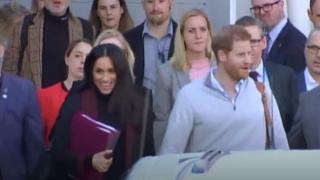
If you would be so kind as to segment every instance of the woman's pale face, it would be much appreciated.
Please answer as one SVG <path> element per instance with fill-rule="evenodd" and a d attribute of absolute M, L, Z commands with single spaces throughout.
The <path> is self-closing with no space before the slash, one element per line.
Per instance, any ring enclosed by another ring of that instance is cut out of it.
<path fill-rule="evenodd" d="M 102 57 L 98 59 L 97 59 L 93 67 L 93 82 L 94 84 L 103 95 L 107 95 L 111 93 L 116 85 L 117 77 L 113 64 L 110 58 L 108 57 Z"/>
<path fill-rule="evenodd" d="M 84 63 L 86 58 L 90 51 L 91 51 L 92 47 L 91 45 L 83 42 L 80 42 L 75 46 L 68 57 L 65 57 L 65 62 L 68 68 L 68 76 L 72 76 L 72 79 L 77 80 L 82 80 L 84 77 Z"/>
<path fill-rule="evenodd" d="M 124 11 L 120 4 L 119 0 L 98 0 L 97 15 L 99 18 L 101 22 L 101 25 L 102 29 L 118 29 L 120 22 L 121 17 Z"/>
<path fill-rule="evenodd" d="M 184 25 L 183 36 L 186 46 L 186 50 L 190 52 L 197 53 L 203 53 L 205 54 L 208 43 L 210 37 L 209 32 L 208 25 L 206 20 L 203 16 L 197 15 L 198 16 L 194 16 L 190 17 L 186 20 Z"/>

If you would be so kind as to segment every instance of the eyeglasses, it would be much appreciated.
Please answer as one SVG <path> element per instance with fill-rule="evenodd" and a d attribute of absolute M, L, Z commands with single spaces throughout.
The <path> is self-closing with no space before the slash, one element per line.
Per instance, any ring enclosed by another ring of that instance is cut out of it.
<path fill-rule="evenodd" d="M 276 1 L 272 3 L 268 3 L 261 6 L 255 6 L 250 8 L 251 13 L 256 14 L 260 14 L 262 9 L 264 12 L 268 12 L 272 10 L 273 6 L 274 5 L 278 4 L 281 0 L 277 0 L 279 1 Z"/>
<path fill-rule="evenodd" d="M 319 54 L 320 50 L 320 46 L 314 45 L 307 45 L 308 51 L 309 49 L 310 54 L 316 55 Z"/>
<path fill-rule="evenodd" d="M 259 39 L 250 39 L 250 42 L 251 46 L 258 46 L 262 39 L 262 37 Z"/>

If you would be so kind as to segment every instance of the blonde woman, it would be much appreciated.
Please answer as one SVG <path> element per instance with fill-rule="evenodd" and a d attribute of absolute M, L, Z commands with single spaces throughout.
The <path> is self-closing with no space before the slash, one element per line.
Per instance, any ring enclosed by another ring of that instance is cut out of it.
<path fill-rule="evenodd" d="M 197 9 L 193 9 L 186 12 L 181 19 L 181 21 L 177 31 L 174 43 L 174 47 L 175 47 L 173 56 L 170 61 L 164 64 L 158 69 L 154 100 L 153 103 L 153 109 L 156 116 L 154 123 L 154 142 L 156 151 L 158 151 L 160 147 L 167 126 L 168 118 L 175 101 L 178 91 L 185 85 L 192 81 L 203 78 L 207 75 L 211 67 L 215 62 L 213 52 L 211 48 L 212 38 L 212 29 L 208 17 L 202 10 Z"/>
<path fill-rule="evenodd" d="M 126 40 L 123 36 L 118 30 L 114 29 L 107 29 L 100 33 L 95 42 L 94 45 L 95 46 L 102 44 L 106 44 L 109 43 L 114 44 L 121 48 L 124 52 L 127 58 L 129 65 L 130 72 L 134 80 L 133 68 L 135 59 L 135 58 L 130 46 Z"/>

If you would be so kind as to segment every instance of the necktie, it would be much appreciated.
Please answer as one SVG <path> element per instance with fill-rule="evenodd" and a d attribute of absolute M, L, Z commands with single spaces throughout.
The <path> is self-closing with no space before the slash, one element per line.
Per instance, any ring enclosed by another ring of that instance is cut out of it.
<path fill-rule="evenodd" d="M 259 73 L 255 71 L 251 71 L 250 73 L 249 71 L 249 77 L 251 77 L 256 83 L 258 80 Z"/>
<path fill-rule="evenodd" d="M 267 43 L 266 41 L 267 44 L 266 48 L 263 50 L 262 57 L 263 60 L 266 60 L 268 55 L 268 51 L 270 47 L 270 41 L 271 39 L 269 33 L 267 33 L 266 36 Z"/>

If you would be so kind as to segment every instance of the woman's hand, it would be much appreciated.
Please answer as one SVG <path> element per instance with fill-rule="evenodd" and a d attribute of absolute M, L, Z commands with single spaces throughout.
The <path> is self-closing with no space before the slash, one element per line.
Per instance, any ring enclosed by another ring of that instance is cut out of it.
<path fill-rule="evenodd" d="M 112 154 L 112 150 L 105 150 L 100 152 L 99 152 L 93 155 L 92 161 L 92 165 L 98 172 L 102 173 L 107 172 L 111 165 L 113 160 L 112 156 L 110 157 L 110 154 Z M 110 158 L 108 158 L 109 156 Z"/>

